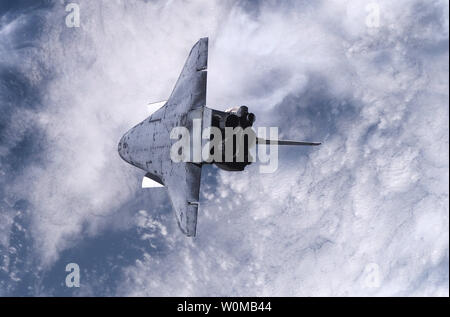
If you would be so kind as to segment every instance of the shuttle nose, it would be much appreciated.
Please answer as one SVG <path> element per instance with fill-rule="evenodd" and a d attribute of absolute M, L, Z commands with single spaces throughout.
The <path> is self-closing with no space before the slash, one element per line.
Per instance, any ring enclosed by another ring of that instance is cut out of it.
<path fill-rule="evenodd" d="M 120 156 L 123 160 L 128 161 L 126 158 L 127 147 L 128 147 L 126 140 L 126 134 L 122 136 L 118 144 L 118 152 Z"/>

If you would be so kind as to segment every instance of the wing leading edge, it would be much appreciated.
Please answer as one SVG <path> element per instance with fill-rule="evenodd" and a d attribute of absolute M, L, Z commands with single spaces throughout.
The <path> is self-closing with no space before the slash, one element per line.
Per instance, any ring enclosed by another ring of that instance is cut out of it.
<path fill-rule="evenodd" d="M 196 232 L 197 219 L 197 215 L 199 204 L 199 194 L 201 175 L 201 166 L 191 163 L 183 163 L 172 163 L 172 171 L 169 177 L 165 178 L 164 182 L 167 188 L 176 216 L 178 224 L 182 232 L 188 236 L 195 236 Z"/>
<path fill-rule="evenodd" d="M 169 98 L 166 105 L 169 111 L 174 111 L 180 114 L 186 113 L 189 110 L 205 106 L 206 102 L 207 63 L 208 55 L 208 38 L 201 38 L 192 48 L 183 68 L 181 73 Z"/>

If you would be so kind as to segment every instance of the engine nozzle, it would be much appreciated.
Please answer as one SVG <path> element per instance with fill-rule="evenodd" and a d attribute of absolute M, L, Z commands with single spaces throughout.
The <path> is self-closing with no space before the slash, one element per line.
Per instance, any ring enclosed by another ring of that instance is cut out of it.
<path fill-rule="evenodd" d="M 238 108 L 233 108 L 225 112 L 229 113 L 225 118 L 221 120 L 220 126 L 222 129 L 226 127 L 230 127 L 235 128 L 239 126 L 244 129 L 252 126 L 255 121 L 256 117 L 253 113 L 248 113 L 248 106 L 241 106 Z"/>

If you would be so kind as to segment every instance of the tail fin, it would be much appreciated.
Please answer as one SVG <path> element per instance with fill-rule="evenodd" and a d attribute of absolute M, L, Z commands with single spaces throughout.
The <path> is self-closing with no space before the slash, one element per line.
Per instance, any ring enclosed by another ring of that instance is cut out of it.
<path fill-rule="evenodd" d="M 256 141 L 257 144 L 273 144 L 282 145 L 293 145 L 312 146 L 317 146 L 322 144 L 319 142 L 306 142 L 300 141 L 280 140 L 268 140 L 261 138 L 257 138 Z"/>
<path fill-rule="evenodd" d="M 164 185 L 161 179 L 161 178 L 154 174 L 148 172 L 143 178 L 142 183 L 142 188 L 147 188 L 164 187 Z"/>
<path fill-rule="evenodd" d="M 147 106 L 148 115 L 150 115 L 152 114 L 165 105 L 167 101 L 161 101 L 157 102 L 149 103 Z"/>

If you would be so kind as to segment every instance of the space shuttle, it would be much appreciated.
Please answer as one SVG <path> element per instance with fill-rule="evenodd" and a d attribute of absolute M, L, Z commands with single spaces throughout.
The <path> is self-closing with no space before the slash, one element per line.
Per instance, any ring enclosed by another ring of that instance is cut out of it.
<path fill-rule="evenodd" d="M 177 139 L 173 137 L 173 130 L 180 127 L 194 137 L 189 139 L 189 151 L 194 151 L 198 148 L 208 148 L 214 139 L 214 135 L 205 136 L 197 132 L 211 129 L 222 132 L 222 139 L 215 141 L 220 143 L 221 147 L 228 143 L 225 130 L 229 128 L 240 128 L 250 130 L 256 118 L 245 106 L 235 107 L 223 112 L 206 106 L 207 71 L 208 53 L 208 38 L 201 38 L 192 48 L 173 90 L 168 100 L 148 105 L 154 112 L 123 135 L 118 145 L 118 151 L 121 158 L 128 163 L 142 170 L 144 174 L 142 184 L 144 188 L 166 187 L 180 229 L 187 236 L 196 236 L 202 166 L 206 164 L 214 164 L 221 169 L 233 172 L 241 171 L 252 162 L 249 148 L 258 144 L 267 144 L 312 146 L 321 145 L 317 142 L 311 142 L 272 140 L 255 137 L 253 142 L 245 140 L 245 150 L 242 155 L 244 159 L 238 159 L 238 153 L 239 146 L 234 145 L 231 152 L 232 160 L 226 160 L 223 153 L 217 158 L 214 154 L 214 147 L 210 152 L 211 156 L 206 158 L 194 153 L 183 156 L 184 160 L 173 160 L 173 146 Z"/>

